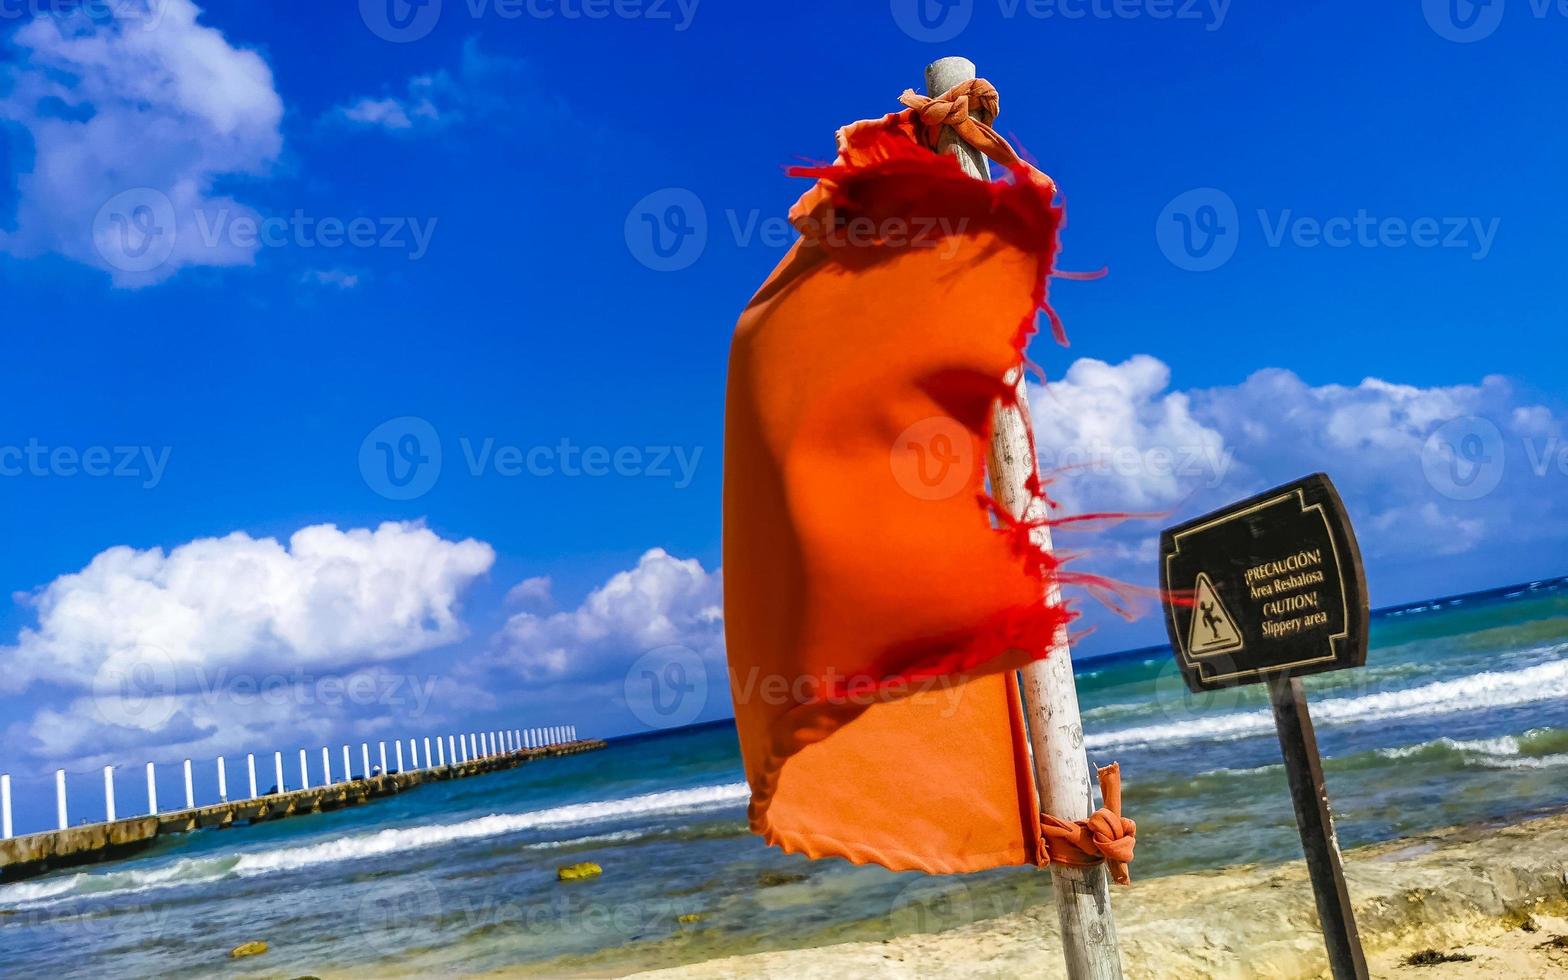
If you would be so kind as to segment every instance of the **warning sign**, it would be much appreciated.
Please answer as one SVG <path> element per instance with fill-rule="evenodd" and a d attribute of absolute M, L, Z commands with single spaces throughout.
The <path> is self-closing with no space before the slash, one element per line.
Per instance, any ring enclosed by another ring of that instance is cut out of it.
<path fill-rule="evenodd" d="M 1316 474 L 1166 530 L 1162 535 L 1160 579 L 1168 634 L 1183 677 L 1194 692 L 1362 665 L 1365 661 L 1368 619 L 1365 582 L 1354 534 L 1342 502 L 1326 475 Z"/>
<path fill-rule="evenodd" d="M 1189 655 L 1200 656 L 1232 652 L 1241 649 L 1244 643 L 1240 632 L 1221 601 L 1218 593 L 1207 575 L 1199 572 L 1194 589 L 1193 614 L 1188 649 Z"/>

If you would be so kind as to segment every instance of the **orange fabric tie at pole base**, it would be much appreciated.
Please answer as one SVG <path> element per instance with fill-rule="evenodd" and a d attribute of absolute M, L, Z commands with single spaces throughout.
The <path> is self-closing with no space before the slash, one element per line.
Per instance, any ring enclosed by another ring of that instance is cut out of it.
<path fill-rule="evenodd" d="M 796 172 L 819 179 L 790 212 L 801 237 L 741 315 L 731 352 L 725 444 L 724 516 L 725 624 L 738 731 L 752 798 L 750 828 L 786 851 L 944 874 L 1049 861 L 1014 671 L 1045 653 L 1073 613 L 1041 599 L 1051 582 L 1103 582 L 1061 571 L 1055 558 L 1030 546 L 1027 525 L 991 526 L 984 470 L 992 405 L 1014 397 L 1006 376 L 1017 367 L 1045 300 L 1062 216 L 1050 178 L 1017 161 L 1009 183 L 971 181 L 955 161 L 927 149 L 929 128 L 916 112 L 908 111 L 841 129 L 837 163 Z M 923 106 L 952 124 L 953 107 Z M 1130 838 L 1106 822 L 1107 841 Z M 977 324 L 958 336 L 953 322 Z"/>

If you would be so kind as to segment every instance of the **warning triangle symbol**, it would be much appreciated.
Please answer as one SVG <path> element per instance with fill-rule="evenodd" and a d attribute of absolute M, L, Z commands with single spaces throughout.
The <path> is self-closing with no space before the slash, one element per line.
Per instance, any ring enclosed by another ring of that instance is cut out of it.
<path fill-rule="evenodd" d="M 1221 601 L 1217 591 L 1206 574 L 1199 572 L 1194 589 L 1194 602 L 1188 651 L 1189 655 L 1206 655 L 1224 653 L 1242 649 L 1244 642 L 1239 629 Z"/>

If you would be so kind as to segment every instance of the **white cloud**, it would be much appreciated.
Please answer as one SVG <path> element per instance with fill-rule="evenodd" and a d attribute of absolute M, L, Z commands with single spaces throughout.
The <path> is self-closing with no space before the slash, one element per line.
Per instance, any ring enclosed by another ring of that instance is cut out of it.
<path fill-rule="evenodd" d="M 1545 406 L 1525 403 L 1506 379 L 1493 376 L 1474 384 L 1422 387 L 1369 378 L 1355 385 L 1311 385 L 1281 368 L 1259 371 L 1237 385 L 1171 391 L 1169 367 L 1151 356 L 1139 355 L 1115 366 L 1087 358 L 1074 363 L 1063 378 L 1029 393 L 1042 462 L 1057 469 L 1051 491 L 1068 513 L 1162 510 L 1168 517 L 1128 522 L 1101 535 L 1072 538 L 1069 545 L 1087 550 L 1089 565 L 1143 583 L 1152 579 L 1158 528 L 1312 472 L 1327 471 L 1345 497 L 1367 557 L 1414 563 L 1513 541 L 1537 541 L 1544 531 L 1568 527 L 1568 497 L 1532 459 L 1546 455 L 1545 446 L 1563 445 L 1564 419 Z M 1465 449 L 1500 476 L 1496 490 L 1468 500 L 1431 467 L 1452 426 L 1480 425 L 1486 437 Z"/>
<path fill-rule="evenodd" d="M 218 671 L 343 671 L 359 664 L 390 660 L 461 640 L 467 632 L 457 613 L 460 594 L 493 565 L 494 550 L 482 541 L 447 541 L 419 524 L 387 522 L 374 530 L 318 525 L 299 530 L 285 543 L 238 533 L 193 541 L 170 550 L 115 547 L 98 554 L 84 569 L 58 578 L 24 600 L 37 610 L 37 626 L 23 629 L 12 647 L 0 648 L 0 688 L 21 691 L 37 680 L 83 689 L 118 676 L 134 682 L 151 672 L 144 684 L 159 694 L 192 686 L 211 687 Z"/>
<path fill-rule="evenodd" d="M 476 119 L 492 118 L 516 106 L 513 101 L 522 87 L 523 61 L 483 54 L 472 37 L 464 45 L 456 76 L 444 69 L 418 75 L 407 80 L 401 92 L 356 98 L 335 108 L 326 116 L 328 121 L 353 128 L 379 130 L 398 135 L 430 135 Z M 534 113 L 543 97 L 529 96 L 530 111 Z"/>
<path fill-rule="evenodd" d="M 657 547 L 645 553 L 635 568 L 617 573 L 590 594 L 577 609 L 544 614 L 525 610 L 512 616 L 495 639 L 493 663 L 519 676 L 527 684 L 540 686 L 567 681 L 618 681 L 624 671 L 641 653 L 671 644 L 688 647 L 722 673 L 723 652 L 721 574 L 706 571 L 696 559 L 678 559 Z M 523 593 L 530 601 L 539 602 L 538 580 Z"/>
<path fill-rule="evenodd" d="M 202 10 L 189 0 L 156 0 L 157 17 L 134 17 L 135 4 L 116 4 L 116 19 L 93 18 L 86 12 L 36 17 L 13 32 L 11 65 L 0 70 L 0 120 L 19 124 L 29 136 L 34 160 L 19 175 L 15 231 L 0 233 L 0 249 L 26 257 L 50 252 L 110 272 L 116 285 L 139 286 L 164 280 L 184 266 L 225 266 L 250 263 L 255 246 L 205 237 L 197 219 L 256 217 L 253 210 L 216 189 L 224 177 L 265 174 L 281 150 L 282 105 L 269 67 L 258 53 L 233 46 L 218 30 L 197 23 Z"/>

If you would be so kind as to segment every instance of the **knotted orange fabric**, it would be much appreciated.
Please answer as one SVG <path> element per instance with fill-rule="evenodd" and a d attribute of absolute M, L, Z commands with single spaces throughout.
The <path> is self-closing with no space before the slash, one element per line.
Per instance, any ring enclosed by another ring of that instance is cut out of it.
<path fill-rule="evenodd" d="M 1059 827 L 1042 828 L 1014 671 L 1045 654 L 1073 614 L 1043 599 L 1048 584 L 1076 579 L 1030 545 L 1027 525 L 992 526 L 984 470 L 992 405 L 1014 397 L 1005 376 L 1018 366 L 1045 300 L 1062 220 L 1051 179 L 1019 160 L 991 128 L 995 90 L 980 82 L 931 100 L 905 96 L 916 108 L 841 129 L 836 164 L 795 171 L 818 180 L 790 212 L 802 237 L 754 296 L 738 323 L 731 354 L 725 444 L 724 521 L 725 624 L 738 729 L 751 792 L 751 829 L 787 851 L 942 873 L 1048 862 Z M 992 184 L 965 177 L 956 160 L 931 151 L 945 123 L 1009 165 L 1011 180 Z M 1083 855 L 1097 848 L 1119 861 L 1131 856 L 1131 826 L 1106 821 L 1063 836 Z"/>

